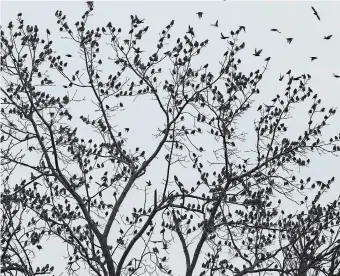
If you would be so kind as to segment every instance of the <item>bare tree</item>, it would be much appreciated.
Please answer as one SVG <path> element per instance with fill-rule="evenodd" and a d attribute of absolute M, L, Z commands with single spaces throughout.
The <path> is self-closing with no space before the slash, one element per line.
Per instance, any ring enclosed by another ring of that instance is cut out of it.
<path fill-rule="evenodd" d="M 1 33 L 2 106 L 1 111 L 1 161 L 4 190 L 1 196 L 2 265 L 1 273 L 5 275 L 27 275 L 50 274 L 53 270 L 53 263 L 38 268 L 33 263 L 34 252 L 50 245 L 45 239 L 52 237 L 64 244 L 67 258 L 66 270 L 69 275 L 80 274 L 87 268 L 92 275 L 174 275 L 169 249 L 179 242 L 186 265 L 180 275 L 271 275 L 339 275 L 340 198 L 323 207 L 318 203 L 334 181 L 334 177 L 329 180 L 298 179 L 293 173 L 294 169 L 309 166 L 311 152 L 334 154 L 339 150 L 339 135 L 326 140 L 321 133 L 336 110 L 331 107 L 327 113 L 319 98 L 307 84 L 311 78 L 308 74 L 285 76 L 288 88 L 281 94 L 277 94 L 269 105 L 258 106 L 259 117 L 254 121 L 256 139 L 252 153 L 241 151 L 246 136 L 239 122 L 253 106 L 255 97 L 260 93 L 259 84 L 267 68 L 269 57 L 264 67 L 248 74 L 241 72 L 239 54 L 246 45 L 240 39 L 244 27 L 230 32 L 228 47 L 221 60 L 219 71 L 211 72 L 208 64 L 196 66 L 194 62 L 210 41 L 196 41 L 193 26 L 170 47 L 173 21 L 162 30 L 155 51 L 149 56 L 141 49 L 140 42 L 148 29 L 143 20 L 131 15 L 131 28 L 126 35 L 112 24 L 92 30 L 87 28 L 88 16 L 96 10 L 91 6 L 72 29 L 61 10 L 55 14 L 62 33 L 67 35 L 79 52 L 84 67 L 70 73 L 71 53 L 62 58 L 53 47 L 50 30 L 42 31 L 36 26 L 25 25 L 22 14 Z M 149 153 L 141 147 L 130 149 L 127 136 L 130 130 L 127 126 L 115 126 L 111 117 L 123 111 L 125 103 L 142 99 L 155 100 L 164 119 L 163 126 L 156 130 L 157 143 Z M 311 103 L 307 113 L 309 122 L 296 139 L 289 139 L 287 122 L 294 107 L 303 102 Z M 107 39 L 115 58 L 110 58 L 116 72 L 103 72 L 100 48 Z M 163 161 L 167 169 L 162 181 L 156 184 L 147 180 L 154 172 L 153 166 Z M 284 201 L 307 207 L 295 214 L 285 214 Z M 185 180 L 177 172 L 182 164 L 185 174 L 197 175 L 197 179 Z M 311 200 L 305 194 L 314 188 L 316 196 Z M 82 99 L 75 91 L 84 91 Z M 206 147 L 216 147 L 208 153 Z M 81 128 L 86 135 L 77 134 Z M 93 111 L 88 108 L 92 102 Z"/>

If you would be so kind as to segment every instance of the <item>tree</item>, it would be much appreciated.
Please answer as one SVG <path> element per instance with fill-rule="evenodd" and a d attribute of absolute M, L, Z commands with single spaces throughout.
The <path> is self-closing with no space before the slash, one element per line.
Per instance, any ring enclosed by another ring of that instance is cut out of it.
<path fill-rule="evenodd" d="M 1 30 L 1 66 L 4 82 L 2 87 L 1 160 L 4 191 L 1 196 L 2 228 L 2 275 L 27 275 L 50 274 L 54 268 L 51 263 L 38 268 L 33 263 L 34 253 L 48 246 L 47 238 L 52 237 L 66 245 L 67 271 L 71 276 L 87 269 L 94 275 L 175 275 L 175 269 L 171 264 L 170 248 L 179 242 L 186 265 L 179 275 L 270 275 L 321 275 L 334 276 L 339 274 L 340 236 L 339 220 L 340 197 L 326 206 L 320 206 L 320 199 L 330 188 L 335 179 L 324 180 L 298 179 L 292 169 L 309 167 L 311 152 L 334 154 L 339 150 L 339 135 L 329 139 L 323 137 L 322 132 L 337 109 L 331 107 L 327 113 L 319 98 L 308 85 L 311 78 L 307 73 L 299 76 L 288 75 L 286 91 L 273 97 L 271 104 L 258 106 L 259 118 L 253 121 L 257 139 L 253 151 L 244 158 L 241 144 L 245 136 L 238 122 L 252 107 L 256 96 L 260 93 L 259 84 L 267 69 L 268 59 L 265 67 L 248 74 L 241 72 L 239 55 L 246 43 L 240 41 L 243 27 L 230 32 L 228 47 L 216 73 L 210 72 L 209 65 L 194 66 L 197 58 L 210 41 L 196 41 L 194 28 L 190 26 L 185 35 L 170 46 L 173 21 L 162 30 L 155 52 L 148 56 L 141 49 L 140 42 L 149 28 L 136 16 L 131 16 L 131 28 L 126 36 L 120 28 L 115 28 L 111 23 L 93 30 L 87 28 L 88 17 L 94 10 L 92 5 L 72 29 L 61 10 L 55 14 L 61 29 L 80 51 L 84 67 L 70 72 L 71 54 L 62 57 L 52 48 L 51 31 L 42 32 L 37 26 L 25 25 L 22 14 L 18 14 L 16 25 L 10 21 L 7 32 Z M 131 149 L 128 143 L 129 126 L 114 126 L 113 116 L 119 114 L 132 99 L 145 99 L 157 102 L 164 124 L 156 131 L 157 144 L 148 152 L 143 148 Z M 308 123 L 297 139 L 289 138 L 287 121 L 294 107 L 309 101 Z M 113 50 L 116 72 L 104 77 L 100 48 L 107 37 Z M 157 165 L 163 161 L 167 171 L 160 183 L 149 181 Z M 308 207 L 293 214 L 285 214 L 283 200 Z M 189 172 L 198 176 L 196 180 L 183 180 Z M 208 146 L 214 146 L 214 161 L 209 158 Z M 316 191 L 312 200 L 305 195 L 311 188 Z M 84 91 L 83 98 L 78 98 L 74 90 Z M 82 108 L 92 103 L 93 110 Z M 54 87 L 65 89 L 52 93 Z"/>

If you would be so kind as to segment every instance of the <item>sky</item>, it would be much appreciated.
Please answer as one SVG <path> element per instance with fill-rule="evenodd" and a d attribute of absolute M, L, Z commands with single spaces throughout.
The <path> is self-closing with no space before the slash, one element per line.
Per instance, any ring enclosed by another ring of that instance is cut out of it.
<path fill-rule="evenodd" d="M 310 84 L 313 89 L 320 97 L 325 108 L 340 107 L 340 80 L 333 77 L 333 73 L 340 75 L 340 41 L 340 18 L 337 13 L 340 9 L 340 2 L 275 1 L 148 1 L 124 2 L 116 1 L 95 1 L 94 12 L 89 21 L 90 27 L 105 26 L 110 20 L 116 28 L 121 27 L 126 33 L 129 27 L 130 15 L 136 14 L 140 18 L 145 18 L 145 24 L 151 27 L 139 46 L 148 53 L 154 49 L 161 30 L 174 19 L 175 25 L 172 31 L 172 43 L 176 38 L 184 35 L 189 25 L 194 27 L 197 40 L 209 39 L 210 43 L 204 50 L 198 62 L 202 64 L 209 62 L 212 68 L 218 68 L 218 63 L 226 49 L 225 42 L 220 39 L 220 33 L 227 35 L 241 25 L 246 26 L 246 32 L 241 34 L 240 39 L 246 42 L 246 49 L 239 55 L 242 60 L 241 69 L 247 72 L 265 66 L 265 57 L 272 57 L 260 86 L 261 92 L 257 97 L 252 111 L 248 112 L 240 122 L 240 126 L 248 135 L 244 145 L 245 149 L 252 148 L 254 141 L 253 119 L 258 115 L 255 108 L 262 103 L 269 103 L 276 94 L 282 94 L 286 84 L 278 81 L 279 76 L 291 69 L 294 75 L 309 73 L 312 77 Z M 72 27 L 85 11 L 86 5 L 81 1 L 1 1 L 1 28 L 7 27 L 9 20 L 14 22 L 18 13 L 22 12 L 25 23 L 38 26 L 41 30 L 48 28 L 51 32 L 54 48 L 61 54 L 71 53 L 73 57 L 70 62 L 70 71 L 83 65 L 72 42 L 61 38 L 66 36 L 58 32 L 57 20 L 54 15 L 56 10 L 62 10 Z M 155 103 L 147 99 L 124 103 L 127 112 L 120 112 L 112 119 L 114 125 L 122 125 L 130 128 L 128 145 L 132 149 L 138 146 L 151 153 L 155 146 L 155 132 L 164 122 Z M 336 180 L 326 200 L 335 199 L 340 193 L 340 172 L 338 168 L 340 161 L 331 155 L 323 156 L 315 156 L 309 169 L 301 171 L 299 175 L 326 180 L 334 176 Z M 65 262 L 63 256 L 64 248 L 54 241 L 50 241 L 51 246 L 46 245 L 43 251 L 37 253 L 36 263 L 46 263 L 46 259 L 53 259 L 59 273 L 63 272 L 62 266 Z M 300 108 L 293 111 L 293 116 L 288 123 L 290 127 L 289 135 L 296 136 L 307 121 L 307 109 Z M 143 180 L 159 181 L 164 175 L 164 166 L 160 162 L 153 165 Z M 338 112 L 332 119 L 333 126 L 324 131 L 325 136 L 337 135 L 339 131 L 340 114 Z M 109 75 L 113 64 L 103 58 L 103 74 Z M 180 267 L 184 264 L 182 254 L 174 254 L 174 263 Z M 189 181 L 193 176 L 186 173 L 187 169 L 178 167 L 183 179 Z M 75 113 L 92 112 L 90 102 Z M 130 211 L 131 205 L 136 199 L 132 196 L 122 210 Z M 321 22 L 313 15 L 311 5 L 315 6 L 321 18 Z M 253 57 L 254 48 L 264 49 L 260 57 Z M 113 57 L 108 46 L 100 54 Z M 88 98 L 83 90 L 77 93 L 78 97 Z M 219 19 L 219 28 L 209 26 Z M 203 18 L 199 19 L 195 13 L 199 11 L 203 12 Z M 271 28 L 277 28 L 282 33 L 270 32 Z M 86 130 L 80 129 L 80 135 L 87 136 Z M 334 35 L 330 40 L 324 40 L 323 36 Z M 310 56 L 318 56 L 317 60 L 310 62 Z M 290 45 L 285 40 L 291 36 L 293 40 Z M 59 94 L 59 88 L 55 86 L 53 91 Z M 207 145 L 207 155 L 212 154 Z"/>

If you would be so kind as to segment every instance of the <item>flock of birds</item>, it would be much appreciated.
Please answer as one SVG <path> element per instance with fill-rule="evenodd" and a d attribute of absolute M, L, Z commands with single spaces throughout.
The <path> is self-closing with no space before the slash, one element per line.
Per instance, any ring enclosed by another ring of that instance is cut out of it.
<path fill-rule="evenodd" d="M 314 7 L 312 5 L 311 8 L 313 12 L 313 13 L 317 18 L 320 22 L 321 20 L 321 19 L 318 13 Z M 259 57 L 261 54 L 263 50 L 264 49 L 259 49 L 259 50 L 255 48 L 254 54 L 253 55 L 257 57 Z M 287 37 L 286 40 L 288 44 L 291 44 L 293 40 L 293 38 L 292 37 Z M 213 27 L 219 27 L 219 22 L 217 19 L 216 22 L 210 25 Z M 324 36 L 323 40 L 329 40 L 334 36 L 332 35 L 331 35 Z M 198 12 L 196 13 L 199 19 L 201 19 L 203 16 L 203 12 Z M 220 38 L 224 40 L 229 38 L 230 37 L 226 36 L 221 32 L 221 36 Z M 191 34 L 195 34 L 193 32 L 193 28 L 189 26 L 189 29 L 187 33 Z M 280 33 L 281 35 L 281 33 L 278 29 L 274 28 L 273 28 L 269 31 Z M 311 61 L 318 59 L 318 57 L 314 56 L 312 56 L 310 57 Z M 333 73 L 333 77 L 338 78 L 340 78 L 340 75 Z M 245 31 L 245 27 L 244 26 L 240 26 L 239 29 Z M 269 57 L 264 60 L 268 62 L 270 59 L 270 57 Z"/>
<path fill-rule="evenodd" d="M 313 13 L 320 22 L 322 20 L 321 19 L 318 13 L 315 8 L 311 6 Z M 254 54 L 253 55 L 257 57 L 259 57 L 264 49 L 259 49 L 259 50 L 255 48 Z M 87 7 L 92 10 L 94 6 L 94 2 L 92 1 L 88 1 L 85 3 L 89 6 Z M 194 32 L 193 28 L 189 25 L 187 33 L 193 35 L 194 37 Z M 219 27 L 219 20 L 215 20 L 217 21 L 210 26 L 217 28 Z M 288 44 L 292 44 L 293 38 L 291 37 L 287 37 L 286 40 Z M 323 40 L 329 40 L 334 36 L 332 35 L 331 35 L 324 36 Z M 197 12 L 196 14 L 200 20 L 203 16 L 203 12 Z M 221 39 L 224 40 L 229 38 L 230 37 L 226 36 L 221 32 Z M 273 32 L 281 33 L 278 29 L 274 28 L 273 28 L 269 30 Z M 240 26 L 238 30 L 243 31 L 245 32 L 246 30 L 245 26 Z M 319 58 L 315 56 L 310 56 L 311 62 Z M 338 78 L 340 78 L 340 75 L 333 73 L 333 77 Z M 265 61 L 269 62 L 270 58 L 271 57 L 266 57 Z M 280 79 L 281 81 L 281 76 Z"/>

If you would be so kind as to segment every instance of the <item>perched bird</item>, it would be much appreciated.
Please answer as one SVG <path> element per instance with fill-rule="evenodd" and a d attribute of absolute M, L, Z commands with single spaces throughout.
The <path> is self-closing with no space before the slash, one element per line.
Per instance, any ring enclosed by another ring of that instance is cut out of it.
<path fill-rule="evenodd" d="M 336 78 L 340 78 L 340 75 L 337 75 L 333 73 L 333 76 Z"/>
<path fill-rule="evenodd" d="M 46 29 L 47 34 L 50 35 L 50 33 L 49 29 Z"/>
<path fill-rule="evenodd" d="M 187 33 L 192 35 L 193 37 L 195 35 L 193 29 L 194 28 L 189 25 Z"/>
<path fill-rule="evenodd" d="M 320 21 L 321 20 L 317 12 L 313 6 L 311 6 L 312 10 L 313 10 L 314 14 L 318 19 Z"/>
<path fill-rule="evenodd" d="M 286 74 L 290 75 L 291 74 L 291 70 L 288 70 Z"/>
<path fill-rule="evenodd" d="M 257 50 L 255 47 L 255 53 L 252 55 L 256 56 L 260 56 L 260 55 L 263 50 L 264 49 Z"/>
<path fill-rule="evenodd" d="M 325 41 L 326 40 L 328 40 L 333 36 L 331 35 L 327 35 L 329 36 L 324 36 Z"/>
<path fill-rule="evenodd" d="M 87 4 L 89 9 L 93 9 L 94 3 L 93 1 L 87 1 L 86 4 Z"/>
<path fill-rule="evenodd" d="M 271 31 L 281 33 L 278 29 L 274 28 L 275 29 L 271 29 Z"/>
<path fill-rule="evenodd" d="M 245 33 L 246 31 L 246 30 L 245 26 L 239 26 L 239 30 L 241 31 L 242 29 Z"/>
<path fill-rule="evenodd" d="M 72 57 L 72 55 L 70 54 L 66 54 L 66 57 Z"/>
<path fill-rule="evenodd" d="M 271 58 L 272 57 L 268 57 L 264 60 L 268 62 L 269 62 L 269 61 Z"/>
<path fill-rule="evenodd" d="M 199 12 L 195 13 L 197 14 L 199 19 L 202 18 L 203 14 L 203 12 Z"/>
<path fill-rule="evenodd" d="M 311 61 L 313 61 L 319 58 L 312 56 L 314 57 L 310 57 Z"/>
<path fill-rule="evenodd" d="M 285 76 L 280 74 L 279 82 L 280 81 L 282 81 L 284 77 Z"/>
<path fill-rule="evenodd" d="M 287 43 L 291 44 L 291 43 L 293 39 L 294 38 L 286 38 L 287 42 Z"/>
<path fill-rule="evenodd" d="M 211 24 L 211 26 L 218 27 L 218 20 L 215 20 L 217 21 L 213 24 Z"/>
<path fill-rule="evenodd" d="M 221 39 L 225 40 L 226 39 L 230 37 L 228 37 L 223 35 L 222 31 L 221 33 Z"/>

